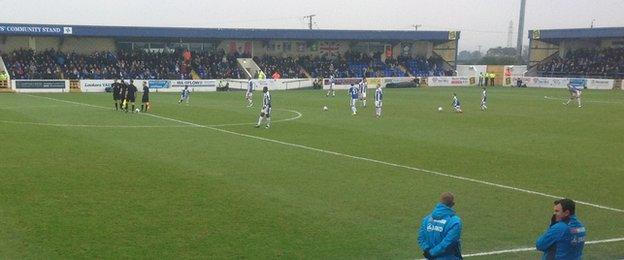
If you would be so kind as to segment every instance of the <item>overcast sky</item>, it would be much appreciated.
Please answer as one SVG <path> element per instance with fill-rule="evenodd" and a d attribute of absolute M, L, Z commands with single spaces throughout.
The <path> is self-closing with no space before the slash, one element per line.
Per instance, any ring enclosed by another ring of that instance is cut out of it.
<path fill-rule="evenodd" d="M 352 29 L 413 30 L 414 23 L 422 25 L 419 30 L 461 30 L 460 50 L 477 50 L 480 44 L 483 51 L 490 47 L 507 46 L 509 21 L 514 23 L 512 46 L 516 45 L 518 18 L 521 0 L 385 0 L 381 1 L 363 0 L 344 1 L 338 0 L 279 1 L 273 0 L 240 1 L 224 0 L 215 1 L 203 0 L 173 1 L 169 0 L 0 0 L 0 23 L 19 23 L 91 25 L 158 26 L 250 28 L 307 28 L 307 20 L 302 19 L 304 15 L 315 14 L 315 29 Z M 624 0 L 527 0 L 524 38 L 527 45 L 527 30 L 553 28 L 588 28 L 594 18 L 596 27 L 624 27 Z"/>

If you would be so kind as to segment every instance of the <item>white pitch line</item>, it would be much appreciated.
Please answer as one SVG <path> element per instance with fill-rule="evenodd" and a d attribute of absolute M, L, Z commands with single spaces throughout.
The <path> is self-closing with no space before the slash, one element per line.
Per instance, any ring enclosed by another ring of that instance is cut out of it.
<path fill-rule="evenodd" d="M 4 107 L 0 107 L 0 109 L 13 110 L 32 109 L 42 109 L 60 107 L 69 107 L 66 105 L 48 105 L 46 106 L 22 106 Z"/>
<path fill-rule="evenodd" d="M 102 109 L 108 110 L 110 108 L 94 105 L 64 100 L 47 97 L 27 94 L 21 94 L 24 95 L 39 98 L 43 98 L 55 101 L 68 103 L 71 104 L 85 106 Z M 292 121 L 301 118 L 303 115 L 299 112 L 294 110 L 284 109 L 274 109 L 280 111 L 286 111 L 291 112 L 296 114 L 296 116 L 289 118 L 276 120 L 272 120 L 272 123 Z M 201 127 L 213 127 L 232 126 L 249 125 L 253 125 L 256 123 L 240 123 L 224 124 L 206 125 Z M 147 113 L 142 114 L 145 115 L 152 115 Z"/>
<path fill-rule="evenodd" d="M 32 122 L 18 121 L 0 120 L 0 123 L 16 124 L 31 125 L 43 126 L 66 127 L 92 128 L 180 128 L 191 127 L 187 125 L 174 125 L 170 126 L 154 125 L 101 125 L 76 124 L 64 124 L 54 123 Z"/>
<path fill-rule="evenodd" d="M 613 104 L 624 104 L 624 103 L 620 102 L 607 101 L 591 100 L 582 99 L 582 102 L 585 103 L 594 103 Z M 553 100 L 563 101 L 567 101 L 569 99 L 567 98 L 558 98 L 554 97 L 544 96 L 544 99 Z"/>
<path fill-rule="evenodd" d="M 291 112 L 296 114 L 296 116 L 291 118 L 276 120 L 272 121 L 272 123 L 280 122 L 284 122 L 296 120 L 302 117 L 302 113 L 298 112 L 298 111 L 286 109 L 276 109 L 274 110 L 279 110 Z M 207 125 L 205 126 L 214 127 L 232 126 L 251 125 L 257 124 L 252 122 L 253 123 L 239 123 L 225 124 Z"/>
<path fill-rule="evenodd" d="M 143 115 L 149 116 L 183 124 L 209 129 L 220 132 L 258 140 L 294 147 L 312 151 L 361 160 L 394 167 L 406 169 L 419 172 L 461 180 L 515 191 L 557 199 L 563 198 L 560 196 L 505 185 L 461 176 L 450 174 L 414 167 L 397 164 L 364 157 L 356 156 L 338 152 L 316 148 L 308 146 L 297 144 L 261 137 L 240 133 L 218 128 L 205 125 L 202 125 L 190 122 L 148 113 Z M 608 210 L 616 212 L 624 213 L 624 210 L 583 201 L 575 200 L 576 203 L 597 208 Z M 92 107 L 101 107 L 92 105 L 46 97 L 41 97 L 43 98 L 76 104 L 81 104 Z"/>
<path fill-rule="evenodd" d="M 527 247 L 523 248 L 520 248 L 505 250 L 494 251 L 488 252 L 473 253 L 471 254 L 462 255 L 464 258 L 469 257 L 486 256 L 491 255 L 495 255 L 511 253 L 525 252 L 534 251 L 538 252 L 535 247 Z M 623 238 L 619 238 L 607 239 L 603 240 L 589 241 L 585 242 L 586 245 L 597 244 L 608 243 L 624 241 L 624 236 Z"/>
<path fill-rule="evenodd" d="M 24 95 L 26 96 L 38 98 L 47 99 L 55 101 L 60 102 L 77 105 L 86 106 L 94 108 L 103 109 L 108 109 L 108 108 L 100 106 L 77 102 L 59 99 L 52 98 L 48 97 L 35 95 L 29 94 L 20 93 L 20 95 Z"/>

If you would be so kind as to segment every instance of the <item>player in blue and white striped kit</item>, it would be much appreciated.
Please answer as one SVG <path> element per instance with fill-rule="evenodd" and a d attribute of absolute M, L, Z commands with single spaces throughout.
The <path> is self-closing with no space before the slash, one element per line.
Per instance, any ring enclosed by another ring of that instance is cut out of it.
<path fill-rule="evenodd" d="M 380 84 L 377 84 L 377 87 L 375 93 L 375 114 L 377 118 L 380 118 L 381 117 L 383 97 L 383 92 Z"/>
<path fill-rule="evenodd" d="M 357 114 L 356 103 L 359 97 L 359 91 L 357 87 L 355 87 L 353 83 L 352 83 L 348 91 L 348 92 L 350 96 L 350 103 L 352 114 L 355 115 Z"/>
<path fill-rule="evenodd" d="M 483 89 L 481 97 L 481 110 L 483 111 L 487 110 L 487 96 L 486 89 L 484 86 Z"/>
<path fill-rule="evenodd" d="M 264 86 L 266 87 L 263 87 L 263 93 L 264 93 L 263 97 L 262 108 L 258 122 L 255 126 L 256 128 L 260 127 L 261 124 L 264 118 L 265 119 L 266 117 L 266 128 L 270 128 L 270 127 L 272 104 L 271 96 L 268 90 L 268 87 Z"/>
<path fill-rule="evenodd" d="M 333 75 L 330 75 L 329 81 L 330 85 L 328 92 L 327 91 L 326 96 L 329 96 L 331 92 L 332 97 L 333 96 L 335 96 L 335 89 L 334 91 L 335 84 L 335 80 Z"/>
<path fill-rule="evenodd" d="M 187 104 L 189 103 L 190 93 L 190 89 L 189 91 L 188 86 L 185 86 L 181 93 L 181 97 L 180 98 L 179 103 L 182 103 L 184 100 Z"/>
<path fill-rule="evenodd" d="M 253 105 L 253 101 L 252 96 L 253 98 L 254 85 L 253 81 L 250 79 L 248 82 L 247 90 L 245 96 L 246 99 L 248 103 L 248 106 L 246 107 L 252 107 Z"/>
<path fill-rule="evenodd" d="M 568 90 L 570 94 L 570 96 L 566 103 L 565 101 L 564 104 L 567 105 L 573 100 L 576 99 L 577 101 L 578 107 L 581 108 L 582 106 L 581 101 L 581 97 L 583 86 L 577 85 L 576 86 L 571 83 L 570 83 L 566 86 L 568 86 Z"/>
<path fill-rule="evenodd" d="M 452 106 L 456 113 L 461 113 L 464 111 L 462 111 L 460 102 L 456 94 L 457 93 L 453 93 L 453 97 Z"/>
<path fill-rule="evenodd" d="M 367 85 L 367 81 L 366 77 L 363 77 L 362 81 L 359 84 L 360 100 L 362 101 L 363 105 L 363 107 L 366 107 L 366 101 Z"/>

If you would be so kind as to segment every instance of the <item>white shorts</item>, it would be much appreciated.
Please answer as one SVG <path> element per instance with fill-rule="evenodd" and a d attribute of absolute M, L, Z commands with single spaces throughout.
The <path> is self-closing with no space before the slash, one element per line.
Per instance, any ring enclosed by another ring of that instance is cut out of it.
<path fill-rule="evenodd" d="M 362 92 L 364 93 L 361 93 L 361 97 L 362 99 L 366 99 L 366 92 Z"/>
<path fill-rule="evenodd" d="M 245 96 L 247 99 L 251 99 L 253 95 L 253 93 L 251 92 L 246 92 Z"/>
<path fill-rule="evenodd" d="M 382 107 L 383 103 L 382 101 L 375 101 L 375 107 L 380 108 Z"/>
<path fill-rule="evenodd" d="M 357 101 L 359 100 L 357 99 L 351 99 L 350 105 L 353 106 L 355 106 Z"/>
<path fill-rule="evenodd" d="M 261 113 L 264 113 L 266 117 L 270 117 L 271 113 L 271 107 L 264 107 L 263 109 L 262 107 Z"/>

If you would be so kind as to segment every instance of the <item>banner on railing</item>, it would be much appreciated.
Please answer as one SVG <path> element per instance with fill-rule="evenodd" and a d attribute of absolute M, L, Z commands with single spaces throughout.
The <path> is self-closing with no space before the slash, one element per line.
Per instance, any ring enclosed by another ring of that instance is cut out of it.
<path fill-rule="evenodd" d="M 514 85 L 515 87 L 517 84 L 517 80 L 520 79 L 522 85 L 526 85 L 527 87 L 546 88 L 567 88 L 568 84 L 571 84 L 576 87 L 583 87 L 589 89 L 593 89 L 606 90 L 613 89 L 616 80 L 610 79 L 596 79 L 574 78 L 558 78 L 536 77 L 513 77 Z"/>
<path fill-rule="evenodd" d="M 114 80 L 91 80 L 80 80 L 80 88 L 82 92 L 112 92 L 112 85 L 114 82 Z M 140 93 L 142 91 L 143 83 L 149 81 L 143 80 L 134 80 L 133 83 L 137 88 Z M 125 84 L 129 84 L 129 80 L 124 80 Z"/>
<path fill-rule="evenodd" d="M 170 80 L 168 82 L 168 86 L 164 88 L 158 89 L 155 91 L 169 92 L 173 92 L 180 91 L 187 86 L 192 92 L 211 92 L 216 91 L 218 80 Z"/>
<path fill-rule="evenodd" d="M 215 88 L 215 92 L 216 90 L 217 81 L 215 80 L 172 80 L 169 85 L 173 88 L 183 88 L 188 86 L 190 88 Z"/>
<path fill-rule="evenodd" d="M 377 84 L 380 84 L 384 89 L 387 84 L 395 83 L 412 82 L 416 78 L 410 77 L 391 77 L 389 78 L 367 78 L 368 88 L 376 88 Z M 362 78 L 337 78 L 333 80 L 335 84 L 334 89 L 348 89 L 351 84 L 358 85 L 362 80 Z M 328 78 L 323 79 L 323 89 L 330 89 L 330 82 Z"/>
<path fill-rule="evenodd" d="M 170 87 L 170 82 L 166 80 L 149 80 L 148 83 L 150 89 L 156 89 L 160 90 L 162 89 L 166 89 Z"/>
<path fill-rule="evenodd" d="M 14 89 L 18 92 L 69 92 L 69 80 L 12 80 L 12 85 Z"/>
<path fill-rule="evenodd" d="M 301 78 L 303 79 L 282 79 L 276 80 L 272 79 L 260 80 L 256 79 L 252 80 L 254 87 L 256 91 L 260 91 L 265 86 L 269 88 L 269 90 L 284 90 L 299 89 L 312 88 L 314 79 Z M 227 80 L 220 80 L 219 83 L 222 87 L 226 83 L 228 83 L 230 89 L 246 90 L 248 85 L 249 80 L 241 79 L 229 79 Z"/>
<path fill-rule="evenodd" d="M 82 92 L 104 92 L 107 87 L 111 87 L 111 86 L 114 82 L 114 80 L 80 80 L 80 87 Z"/>
<path fill-rule="evenodd" d="M 156 92 L 178 92 L 187 85 L 192 91 L 216 91 L 216 80 L 134 80 L 133 84 L 137 87 L 138 91 L 142 93 L 144 82 L 151 89 Z M 80 87 L 82 92 L 103 92 L 110 91 L 114 82 L 113 80 L 80 80 Z M 129 80 L 125 80 L 125 84 L 129 84 Z"/>
<path fill-rule="evenodd" d="M 474 85 L 475 83 L 474 77 L 428 77 L 427 80 L 427 85 L 430 86 L 467 86 Z"/>
<path fill-rule="evenodd" d="M 586 85 L 588 89 L 599 89 L 608 90 L 613 89 L 615 82 L 615 80 L 611 79 L 587 79 L 587 85 Z"/>

